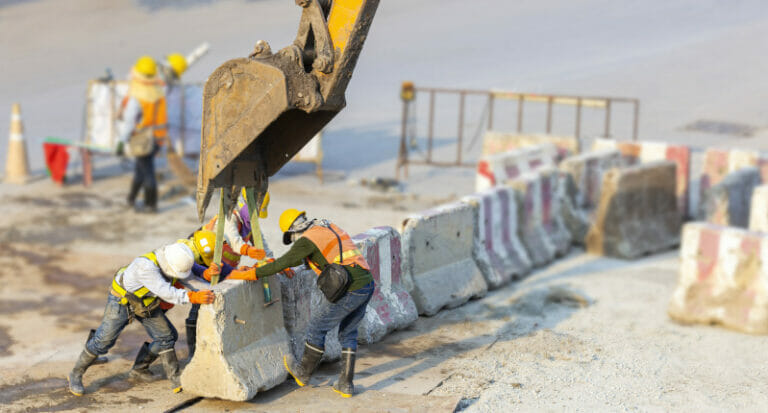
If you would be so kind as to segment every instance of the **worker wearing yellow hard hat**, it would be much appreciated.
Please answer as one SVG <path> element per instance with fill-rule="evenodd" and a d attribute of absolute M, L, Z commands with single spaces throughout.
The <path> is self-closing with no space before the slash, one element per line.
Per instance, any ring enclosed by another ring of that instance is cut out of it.
<path fill-rule="evenodd" d="M 367 263 L 348 233 L 335 224 L 323 219 L 307 219 L 306 212 L 296 209 L 287 209 L 280 215 L 279 222 L 285 244 L 293 244 L 289 251 L 271 263 L 247 269 L 233 271 L 228 278 L 254 281 L 306 262 L 319 277 L 317 285 L 332 304 L 327 310 L 313 315 L 309 323 L 303 356 L 300 363 L 285 355 L 284 364 L 299 386 L 306 385 L 323 356 L 326 333 L 339 325 L 339 336 L 342 346 L 342 365 L 339 378 L 332 389 L 344 397 L 350 397 L 354 392 L 353 380 L 358 326 L 365 315 L 366 308 L 374 290 L 374 282 Z"/>
<path fill-rule="evenodd" d="M 128 92 L 120 104 L 118 116 L 118 142 L 117 151 L 118 155 L 127 154 L 135 158 L 135 166 L 134 175 L 127 198 L 127 204 L 133 208 L 140 190 L 144 188 L 144 200 L 142 211 L 157 212 L 157 182 L 155 174 L 154 158 L 167 136 L 167 113 L 164 83 L 158 76 L 157 63 L 150 56 L 141 56 L 135 63 L 131 71 Z"/>

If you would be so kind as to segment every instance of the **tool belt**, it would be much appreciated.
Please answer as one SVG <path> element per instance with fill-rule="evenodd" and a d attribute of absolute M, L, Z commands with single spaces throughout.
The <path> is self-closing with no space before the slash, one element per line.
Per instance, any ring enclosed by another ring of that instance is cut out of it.
<path fill-rule="evenodd" d="M 134 315 L 141 318 L 148 318 L 160 305 L 160 300 L 156 297 L 147 297 L 145 298 L 136 296 L 134 293 L 128 292 L 118 283 L 116 279 L 113 279 L 112 288 L 110 288 L 110 293 L 116 297 L 121 298 L 120 304 L 128 307 L 130 319 Z"/>

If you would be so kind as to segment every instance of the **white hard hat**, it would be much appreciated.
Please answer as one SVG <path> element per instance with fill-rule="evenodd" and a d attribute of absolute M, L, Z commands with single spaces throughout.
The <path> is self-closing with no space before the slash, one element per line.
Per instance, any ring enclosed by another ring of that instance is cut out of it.
<path fill-rule="evenodd" d="M 164 246 L 156 251 L 158 263 L 162 271 L 168 276 L 178 279 L 185 279 L 189 277 L 191 273 L 191 269 L 194 263 L 194 256 L 192 251 L 187 245 L 180 243 L 175 243 Z"/>

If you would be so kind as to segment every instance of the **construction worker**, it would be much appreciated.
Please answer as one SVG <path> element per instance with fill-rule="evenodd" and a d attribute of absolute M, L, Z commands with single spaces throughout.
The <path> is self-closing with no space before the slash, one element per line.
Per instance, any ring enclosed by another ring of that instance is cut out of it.
<path fill-rule="evenodd" d="M 134 207 L 139 190 L 144 187 L 144 200 L 145 210 L 151 212 L 157 212 L 157 183 L 155 174 L 154 157 L 167 137 L 167 114 L 164 83 L 159 76 L 156 62 L 150 56 L 142 56 L 136 62 L 131 71 L 129 88 L 127 96 L 122 101 L 118 117 L 121 122 L 119 132 L 118 155 L 123 155 L 126 145 L 135 158 L 135 171 L 127 199 L 128 206 Z M 133 146 L 134 136 L 148 137 L 153 141 L 148 143 L 146 153 L 137 153 Z"/>
<path fill-rule="evenodd" d="M 160 248 L 136 258 L 127 266 L 118 270 L 113 279 L 102 321 L 95 333 L 87 342 L 68 378 L 70 392 L 79 397 L 85 392 L 81 377 L 99 355 L 106 354 L 114 345 L 119 335 L 128 323 L 136 319 L 142 324 L 153 341 L 142 346 L 136 361 L 130 372 L 131 377 L 150 380 L 154 377 L 148 369 L 150 364 L 159 357 L 162 361 L 164 370 L 175 392 L 181 391 L 179 376 L 179 366 L 174 347 L 178 334 L 159 306 L 161 300 L 174 304 L 208 304 L 213 302 L 214 294 L 211 290 L 186 291 L 172 287 L 176 280 L 184 280 L 190 276 L 194 260 L 193 252 L 185 244 L 175 243 Z"/>
<path fill-rule="evenodd" d="M 326 220 L 307 219 L 305 212 L 294 209 L 285 210 L 278 221 L 283 234 L 283 242 L 287 245 L 293 243 L 289 251 L 271 263 L 248 269 L 233 271 L 228 278 L 233 279 L 255 280 L 301 264 L 305 261 L 319 276 L 332 263 L 341 264 L 346 271 L 350 280 L 345 292 L 322 313 L 313 314 L 309 324 L 303 357 L 298 364 L 292 357 L 284 356 L 284 364 L 299 386 L 305 386 L 322 358 L 326 334 L 337 325 L 339 326 L 339 337 L 342 347 L 342 367 L 338 380 L 332 389 L 344 397 L 351 397 L 354 392 L 353 381 L 358 325 L 364 317 L 367 305 L 374 291 L 374 283 L 368 264 L 347 233 L 336 225 Z"/>
<path fill-rule="evenodd" d="M 188 62 L 185 56 L 179 53 L 173 53 L 166 56 L 166 64 L 162 66 L 161 74 L 167 86 L 166 92 L 170 92 L 172 88 L 181 82 L 181 77 L 186 71 L 188 67 Z"/>

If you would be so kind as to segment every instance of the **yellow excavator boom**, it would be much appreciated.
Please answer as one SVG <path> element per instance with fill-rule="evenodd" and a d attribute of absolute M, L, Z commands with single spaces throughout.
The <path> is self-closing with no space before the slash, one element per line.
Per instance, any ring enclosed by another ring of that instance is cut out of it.
<path fill-rule="evenodd" d="M 201 221 L 215 188 L 222 188 L 233 197 L 240 187 L 254 187 L 261 193 L 266 192 L 267 178 L 275 173 L 288 161 L 345 106 L 344 94 L 380 0 L 296 0 L 296 4 L 303 9 L 296 39 L 293 44 L 273 53 L 268 43 L 262 40 L 258 41 L 252 53 L 247 57 L 229 60 L 215 70 L 209 77 L 204 88 L 201 146 L 197 188 L 197 209 Z"/>

